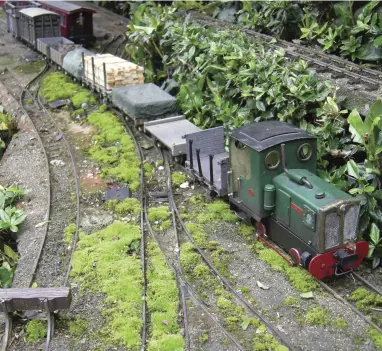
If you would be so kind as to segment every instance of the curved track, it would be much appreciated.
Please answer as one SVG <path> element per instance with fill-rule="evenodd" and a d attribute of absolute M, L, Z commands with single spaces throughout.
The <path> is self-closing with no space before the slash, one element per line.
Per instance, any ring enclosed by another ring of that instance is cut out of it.
<path fill-rule="evenodd" d="M 382 334 L 382 328 L 377 325 L 372 321 L 371 321 L 369 316 L 368 316 L 363 313 L 358 309 L 352 303 L 348 301 L 342 296 L 340 294 L 337 290 L 337 288 L 332 287 L 325 283 L 319 280 L 317 280 L 318 284 L 320 285 L 322 289 L 328 292 L 336 299 L 348 307 L 356 314 L 368 324 L 372 327 L 377 330 Z M 363 285 L 367 286 L 369 285 L 365 284 Z"/>
<path fill-rule="evenodd" d="M 37 255 L 33 263 L 32 275 L 30 277 L 28 286 L 31 286 L 36 275 L 48 236 L 49 228 L 49 221 L 51 220 L 52 202 L 52 176 L 49 161 L 57 150 L 62 145 L 61 150 L 64 149 L 71 161 L 72 172 L 75 185 L 76 205 L 76 230 L 71 247 L 71 251 L 68 263 L 62 284 L 63 286 L 67 286 L 73 256 L 78 238 L 78 232 L 80 217 L 79 185 L 74 155 L 68 142 L 54 118 L 44 106 L 40 99 L 39 93 L 40 87 L 39 80 L 41 80 L 49 68 L 47 62 L 43 69 L 24 87 L 18 79 L 14 72 L 9 67 L 1 80 L 6 88 L 14 98 L 19 100 L 20 106 L 23 113 L 30 121 L 36 134 L 39 143 L 44 153 L 45 165 L 47 172 L 48 190 L 47 211 L 44 220 L 46 223 L 42 241 Z M 33 103 L 26 106 L 26 99 L 29 96 Z M 55 143 L 51 141 L 53 136 L 61 138 Z M 32 93 L 31 88 L 33 84 L 37 84 L 36 90 Z M 57 145 L 60 139 L 64 142 Z"/>
<path fill-rule="evenodd" d="M 348 78 L 353 84 L 361 83 L 365 86 L 365 90 L 376 90 L 382 86 L 382 72 L 366 67 L 354 63 L 334 55 L 327 54 L 320 50 L 286 41 L 277 39 L 276 44 L 273 36 L 260 33 L 254 30 L 244 28 L 239 25 L 215 19 L 209 16 L 203 15 L 194 12 L 190 12 L 190 19 L 205 25 L 210 26 L 223 27 L 224 29 L 231 28 L 245 33 L 252 37 L 258 39 L 264 44 L 272 48 L 278 49 L 282 48 L 288 56 L 295 58 L 300 58 L 318 67 L 318 70 L 329 71 L 338 76 Z"/>
<path fill-rule="evenodd" d="M 113 36 L 112 39 L 103 46 L 100 51 L 101 54 L 104 54 L 108 52 L 112 54 L 116 55 L 117 52 L 119 48 L 122 44 L 126 42 L 125 36 L 123 34 L 120 34 Z M 119 42 L 122 37 L 123 40 L 120 44 Z"/>

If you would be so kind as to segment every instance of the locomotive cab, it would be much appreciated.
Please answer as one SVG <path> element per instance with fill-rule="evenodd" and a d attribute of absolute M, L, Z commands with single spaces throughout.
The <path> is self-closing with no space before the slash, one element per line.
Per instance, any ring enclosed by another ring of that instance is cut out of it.
<path fill-rule="evenodd" d="M 359 265 L 367 254 L 367 242 L 357 242 L 357 230 L 360 205 L 359 201 L 318 177 L 316 173 L 316 137 L 287 123 L 275 121 L 267 121 L 248 125 L 229 133 L 230 170 L 228 177 L 228 189 L 230 202 L 255 220 L 264 224 L 267 229 L 267 237 L 287 251 L 295 262 L 307 269 L 319 279 L 336 274 L 347 272 Z"/>

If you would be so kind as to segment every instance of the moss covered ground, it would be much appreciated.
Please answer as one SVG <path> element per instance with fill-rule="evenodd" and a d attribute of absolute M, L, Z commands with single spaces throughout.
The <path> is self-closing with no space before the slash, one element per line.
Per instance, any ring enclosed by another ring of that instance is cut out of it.
<path fill-rule="evenodd" d="M 98 336 L 107 344 L 115 346 L 120 345 L 132 350 L 138 350 L 141 344 L 140 336 L 142 325 L 141 307 L 143 288 L 143 283 L 139 253 L 139 245 L 141 234 L 139 227 L 121 222 L 115 222 L 102 230 L 89 235 L 81 234 L 73 259 L 71 276 L 80 286 L 80 292 L 88 294 L 103 292 L 105 304 L 101 311 L 105 319 L 98 332 Z"/>
<path fill-rule="evenodd" d="M 260 242 L 256 242 L 253 246 L 253 250 L 259 257 L 261 259 L 270 265 L 274 270 L 279 272 L 285 275 L 291 283 L 298 291 L 303 292 L 307 292 L 316 290 L 318 288 L 318 284 L 314 279 L 307 271 L 300 267 L 295 267 L 291 266 L 280 256 L 273 250 L 269 248 Z"/>
<path fill-rule="evenodd" d="M 288 349 L 280 344 L 272 335 L 268 333 L 265 327 L 255 318 L 248 316 L 246 312 L 242 306 L 236 304 L 234 296 L 224 290 L 212 274 L 207 266 L 203 262 L 201 257 L 191 243 L 184 243 L 181 247 L 180 258 L 182 266 L 189 280 L 197 283 L 200 290 L 201 295 L 207 297 L 215 296 L 217 309 L 222 315 L 224 319 L 224 326 L 240 340 L 246 340 L 247 348 L 254 350 L 285 351 Z M 247 339 L 250 335 L 250 340 Z"/>
<path fill-rule="evenodd" d="M 174 275 L 169 268 L 161 251 L 153 241 L 148 244 L 148 255 L 150 264 L 148 268 L 147 277 L 148 284 L 147 289 L 147 305 L 150 317 L 150 334 L 148 346 L 148 351 L 160 351 L 164 350 L 171 351 L 182 351 L 184 348 L 184 341 L 180 332 L 180 328 L 178 322 L 178 314 L 179 300 L 178 291 Z"/>
<path fill-rule="evenodd" d="M 56 72 L 47 76 L 44 81 L 41 88 L 40 92 L 43 98 L 49 102 L 62 99 L 69 99 L 75 108 L 79 108 L 84 103 L 91 104 L 95 104 L 96 100 L 92 94 L 86 89 L 75 83 L 71 81 L 69 77 L 62 73 Z"/>
<path fill-rule="evenodd" d="M 87 121 L 98 129 L 97 133 L 93 138 L 94 145 L 89 149 L 89 154 L 93 159 L 101 164 L 101 177 L 109 177 L 118 181 L 127 183 L 133 192 L 138 191 L 140 184 L 140 164 L 136 154 L 134 144 L 130 136 L 128 136 L 122 124 L 114 114 L 108 111 L 100 112 L 99 111 L 90 114 Z"/>
<path fill-rule="evenodd" d="M 188 177 L 184 174 L 179 172 L 173 172 L 171 176 L 172 183 L 174 186 L 178 186 L 186 182 L 187 178 Z"/>
<path fill-rule="evenodd" d="M 160 206 L 156 207 L 152 207 L 148 209 L 148 219 L 154 227 L 155 229 L 160 230 L 165 230 L 169 228 L 171 224 L 170 217 L 171 213 L 169 207 L 167 206 Z"/>
<path fill-rule="evenodd" d="M 43 60 L 37 60 L 39 61 L 30 62 L 26 62 L 19 65 L 13 67 L 14 70 L 19 72 L 26 73 L 37 73 L 41 71 L 45 64 L 45 61 Z"/>
<path fill-rule="evenodd" d="M 39 320 L 30 320 L 26 325 L 25 332 L 26 330 L 26 341 L 32 343 L 41 341 L 47 334 L 47 324 L 45 321 Z"/>

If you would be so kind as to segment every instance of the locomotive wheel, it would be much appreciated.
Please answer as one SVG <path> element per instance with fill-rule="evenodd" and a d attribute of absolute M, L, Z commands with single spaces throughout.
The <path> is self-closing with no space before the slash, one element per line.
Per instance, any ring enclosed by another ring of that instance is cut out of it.
<path fill-rule="evenodd" d="M 299 249 L 291 248 L 288 253 L 291 257 L 294 264 L 295 265 L 300 265 L 301 261 L 301 251 Z"/>
<path fill-rule="evenodd" d="M 162 149 L 163 146 L 161 142 L 157 141 L 156 144 L 156 145 L 158 148 Z"/>

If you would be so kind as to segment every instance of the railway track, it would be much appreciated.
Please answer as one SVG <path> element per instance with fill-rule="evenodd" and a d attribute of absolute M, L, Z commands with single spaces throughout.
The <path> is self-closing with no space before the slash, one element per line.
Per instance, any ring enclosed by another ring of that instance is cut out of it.
<path fill-rule="evenodd" d="M 382 87 L 382 72 L 377 70 L 362 66 L 336 56 L 327 54 L 320 50 L 311 47 L 307 47 L 283 40 L 278 39 L 275 43 L 275 38 L 269 35 L 263 34 L 251 29 L 246 29 L 238 25 L 215 19 L 211 17 L 192 12 L 189 14 L 191 20 L 195 21 L 208 26 L 214 26 L 225 29 L 229 28 L 241 31 L 258 40 L 271 48 L 278 49 L 282 48 L 289 57 L 302 59 L 317 67 L 317 71 L 322 72 L 326 71 L 331 73 L 338 78 L 347 77 L 350 84 L 362 84 L 367 91 L 375 91 Z"/>
<path fill-rule="evenodd" d="M 19 101 L 22 112 L 29 120 L 34 130 L 39 144 L 44 154 L 44 160 L 46 171 L 46 178 L 48 183 L 47 208 L 43 223 L 45 227 L 44 232 L 39 244 L 38 252 L 34 259 L 28 280 L 28 288 L 37 279 L 40 286 L 51 286 L 53 277 L 62 279 L 61 286 L 66 287 L 68 283 L 72 260 L 78 238 L 80 214 L 79 186 L 75 161 L 71 147 L 54 118 L 45 107 L 40 98 L 39 93 L 41 86 L 40 82 L 49 68 L 47 63 L 42 70 L 25 86 L 20 82 L 14 72 L 8 67 L 0 79 L 3 84 L 12 96 Z M 56 251 L 56 247 L 62 238 L 64 230 L 60 225 L 53 230 L 49 223 L 57 220 L 62 215 L 62 210 L 70 210 L 71 215 L 75 214 L 76 222 L 76 230 L 71 245 L 70 253 L 64 268 L 55 265 L 50 262 L 49 268 L 44 267 L 43 259 L 48 262 Z M 75 208 L 68 208 L 60 200 L 60 192 L 67 192 L 70 181 L 69 177 L 62 182 L 60 176 L 63 172 L 55 167 L 52 161 L 57 160 L 57 156 L 64 157 L 70 162 L 71 174 L 74 184 L 75 200 Z M 44 350 L 48 350 L 50 341 L 53 334 L 53 322 L 49 319 L 46 345 Z M 44 268 L 44 274 L 38 271 Z"/>
<path fill-rule="evenodd" d="M 121 46 L 127 42 L 127 40 L 124 34 L 120 34 L 113 36 L 111 40 L 109 41 L 101 48 L 100 53 L 102 54 L 109 53 L 114 55 L 118 55 L 118 53 L 121 49 L 120 50 Z"/>
<path fill-rule="evenodd" d="M 71 147 L 64 134 L 57 123 L 54 118 L 46 108 L 41 100 L 39 93 L 41 86 L 39 82 L 42 79 L 49 68 L 48 63 L 24 88 L 13 71 L 8 68 L 7 71 L 13 83 L 11 83 L 12 91 L 8 91 L 16 98 L 18 97 L 22 111 L 30 120 L 36 133 L 39 143 L 44 153 L 48 175 L 48 185 L 50 190 L 48 194 L 47 211 L 45 219 L 46 222 L 44 240 L 40 248 L 39 253 L 33 266 L 34 273 L 30 280 L 30 286 L 36 275 L 38 267 L 46 240 L 49 240 L 49 223 L 54 215 L 59 213 L 60 208 L 56 209 L 55 196 L 56 196 L 52 182 L 55 174 L 51 161 L 56 159 L 59 153 L 66 155 L 70 163 L 74 185 L 74 191 L 76 199 L 75 204 L 75 216 L 76 230 L 71 247 L 69 262 L 63 276 L 62 285 L 67 287 L 70 270 L 70 266 L 78 238 L 78 232 L 80 217 L 79 185 L 74 154 Z M 10 82 L 2 81 L 6 88 L 9 89 L 7 86 Z M 31 87 L 37 84 L 34 93 Z"/>
<path fill-rule="evenodd" d="M 163 246 L 163 241 L 159 240 L 158 236 L 153 229 L 148 219 L 147 212 L 147 202 L 144 197 L 143 207 L 145 210 L 144 216 L 148 230 L 154 240 L 161 249 L 169 266 L 174 271 L 178 284 L 179 291 L 181 292 L 181 301 L 185 301 L 186 296 L 196 303 L 196 304 L 203 309 L 206 314 L 223 332 L 240 351 L 245 349 L 239 342 L 227 329 L 222 326 L 212 312 L 209 311 L 208 303 L 201 299 L 188 281 L 184 273 L 181 265 L 179 256 L 180 248 L 179 244 L 180 240 L 180 234 L 177 228 L 177 224 L 180 224 L 181 231 L 185 234 L 186 240 L 190 241 L 201 256 L 203 260 L 215 276 L 224 286 L 246 309 L 251 314 L 261 321 L 266 327 L 268 331 L 272 334 L 283 344 L 291 350 L 296 350 L 277 329 L 268 321 L 253 307 L 251 303 L 240 294 L 236 290 L 226 278 L 222 276 L 218 270 L 207 257 L 201 248 L 199 248 L 186 228 L 185 224 L 181 218 L 175 203 L 172 190 L 171 177 L 171 172 L 168 159 L 166 155 L 162 152 L 162 159 L 166 169 L 167 177 L 166 191 L 168 194 L 168 201 L 170 206 L 174 235 L 174 244 L 166 243 Z M 130 132 L 135 142 L 142 165 L 143 165 L 143 152 L 130 129 Z M 185 303 L 183 303 L 183 316 L 187 316 L 187 311 L 185 307 Z M 187 318 L 185 318 L 185 330 L 187 330 Z M 186 337 L 188 347 L 190 338 Z M 126 123 L 120 115 L 121 120 L 126 126 Z M 114 111 L 118 114 L 118 111 Z"/>

